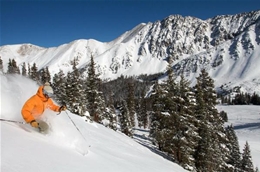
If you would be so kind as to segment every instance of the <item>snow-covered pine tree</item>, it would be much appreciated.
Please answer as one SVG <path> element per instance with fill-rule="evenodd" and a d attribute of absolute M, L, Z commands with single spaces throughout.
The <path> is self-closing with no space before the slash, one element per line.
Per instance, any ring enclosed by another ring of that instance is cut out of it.
<path fill-rule="evenodd" d="M 29 71 L 30 73 L 29 77 L 35 81 L 39 81 L 39 78 L 38 69 L 35 62 L 34 64 L 33 62 L 33 65 L 30 69 Z"/>
<path fill-rule="evenodd" d="M 0 72 L 3 72 L 3 60 L 1 59 L 1 55 L 0 57 Z"/>
<path fill-rule="evenodd" d="M 195 159 L 196 167 L 198 172 L 203 172 L 207 171 L 208 172 L 215 172 L 217 167 L 215 166 L 213 157 L 214 151 L 213 141 L 211 135 L 210 130 L 207 128 L 209 127 L 206 123 L 206 120 L 204 119 L 200 119 L 201 122 L 199 130 L 199 134 L 201 138 L 198 143 L 198 146 L 195 153 Z M 217 160 L 218 165 L 220 164 L 219 160 Z M 205 123 L 206 124 L 203 124 L 203 120 Z"/>
<path fill-rule="evenodd" d="M 165 110 L 169 113 L 169 117 L 165 117 L 169 119 L 167 119 L 165 124 L 167 131 L 164 137 L 166 140 L 165 149 L 168 153 L 173 155 L 176 161 L 186 169 L 193 171 L 196 169 L 195 164 L 195 157 L 194 159 L 195 150 L 197 146 L 199 138 L 198 132 L 196 126 L 198 122 L 196 118 L 193 114 L 194 113 L 195 101 L 194 94 L 189 86 L 189 83 L 182 75 L 179 83 L 175 82 L 176 78 L 173 71 L 171 63 L 171 59 L 170 57 L 168 68 L 168 80 L 164 85 L 167 93 L 164 99 L 165 106 Z"/>
<path fill-rule="evenodd" d="M 179 99 L 178 103 L 180 104 L 178 113 L 180 117 L 180 125 L 178 134 L 180 135 L 180 139 L 179 141 L 180 147 L 178 148 L 179 154 L 179 158 L 178 160 L 180 164 L 181 165 L 186 169 L 190 170 L 191 171 L 195 171 L 196 167 L 195 166 L 195 160 L 194 156 L 196 149 L 198 145 L 199 138 L 198 127 L 197 129 L 198 122 L 194 114 L 195 104 L 195 96 L 190 87 L 189 88 L 190 83 L 185 79 L 183 75 L 181 75 L 181 78 L 179 84 Z"/>
<path fill-rule="evenodd" d="M 250 104 L 251 103 L 255 105 L 260 105 L 260 99 L 259 95 L 255 92 L 254 92 L 251 98 Z"/>
<path fill-rule="evenodd" d="M 12 74 L 20 74 L 20 70 L 18 66 L 17 65 L 16 61 L 13 59 L 12 60 L 10 59 L 9 58 L 8 67 L 7 73 Z"/>
<path fill-rule="evenodd" d="M 13 58 L 12 63 L 14 69 L 14 73 L 19 74 L 20 74 L 20 70 L 18 66 L 17 65 L 16 61 L 15 61 Z"/>
<path fill-rule="evenodd" d="M 105 114 L 104 116 L 105 111 L 108 113 L 109 112 L 113 113 L 113 111 L 107 111 L 106 110 L 107 109 L 104 96 L 103 91 L 102 93 L 100 86 L 101 88 L 101 84 L 102 82 L 98 77 L 97 80 L 97 95 L 95 103 L 96 102 L 97 109 L 96 107 L 96 112 L 98 115 L 101 122 L 99 122 L 103 124 L 103 120 L 107 120 L 108 120 L 107 118 L 105 119 Z"/>
<path fill-rule="evenodd" d="M 196 103 L 195 113 L 197 118 L 199 121 L 198 127 L 199 131 L 199 134 L 201 138 L 198 143 L 199 143 L 197 148 L 196 151 L 195 157 L 196 167 L 198 171 L 212 171 L 215 169 L 210 170 L 211 166 L 213 167 L 214 163 L 214 158 L 213 160 L 212 154 L 214 153 L 214 149 L 209 145 L 212 145 L 211 134 L 209 130 L 209 127 L 207 119 L 207 105 L 205 100 L 203 96 L 203 85 L 202 81 L 197 79 L 197 83 L 195 87 Z M 219 161 L 218 164 L 219 166 Z"/>
<path fill-rule="evenodd" d="M 121 132 L 127 135 L 127 136 L 132 137 L 133 135 L 133 129 L 132 131 L 133 126 L 131 124 L 129 113 L 128 106 L 127 108 L 127 103 L 124 99 L 121 103 L 121 104 L 118 109 L 119 109 L 120 113 L 118 117 L 119 117 L 120 126 Z"/>
<path fill-rule="evenodd" d="M 233 126 L 231 125 L 232 126 L 227 126 L 226 130 L 226 134 L 229 141 L 227 145 L 227 146 L 230 151 L 230 156 L 227 162 L 229 164 L 233 166 L 233 170 L 236 172 L 242 171 L 241 170 L 241 155 L 239 146 L 238 139 L 234 130 Z"/>
<path fill-rule="evenodd" d="M 117 121 L 116 110 L 114 104 L 115 103 L 114 100 L 114 93 L 113 95 L 112 90 L 107 90 L 107 96 L 108 94 L 106 101 L 106 105 L 107 107 L 104 113 L 104 120 L 103 124 L 114 130 L 117 130 Z"/>
<path fill-rule="evenodd" d="M 176 77 L 172 68 L 172 58 L 169 58 L 169 63 L 167 68 L 168 80 L 162 84 L 162 85 L 166 92 L 166 95 L 162 101 L 164 104 L 164 110 L 168 115 L 165 116 L 166 120 L 164 120 L 165 124 L 164 123 L 165 127 L 164 127 L 167 132 L 164 133 L 165 143 L 163 150 L 167 152 L 172 155 L 177 160 L 175 161 L 180 162 L 181 160 L 182 155 L 180 150 L 181 146 L 182 133 L 181 129 L 180 129 L 182 125 L 181 122 L 180 109 L 182 105 L 180 95 L 180 91 L 176 82 Z"/>
<path fill-rule="evenodd" d="M 9 59 L 7 71 L 8 74 L 13 74 L 14 72 L 12 61 L 13 60 Z"/>
<path fill-rule="evenodd" d="M 27 69 L 28 67 L 27 73 L 28 71 L 28 77 L 31 78 L 31 68 L 29 63 L 28 62 Z"/>
<path fill-rule="evenodd" d="M 249 145 L 247 141 L 246 143 L 243 150 L 241 164 L 241 169 L 246 172 L 254 172 L 254 169 L 252 161 L 250 146 Z"/>
<path fill-rule="evenodd" d="M 48 67 L 46 67 L 40 70 L 40 72 L 39 76 L 40 76 L 41 83 L 43 83 L 43 84 L 47 82 L 50 82 L 51 80 L 51 78 L 50 73 Z"/>
<path fill-rule="evenodd" d="M 80 115 L 82 115 L 82 106 L 81 108 L 83 90 L 82 81 L 80 78 L 80 74 L 76 66 L 76 61 L 74 58 L 73 65 L 73 70 L 72 72 L 68 72 L 66 80 L 66 99 L 65 99 L 67 107 L 71 112 Z"/>
<path fill-rule="evenodd" d="M 100 90 L 100 83 L 101 81 L 98 74 L 96 74 L 95 68 L 95 64 L 93 55 L 91 55 L 91 59 L 89 64 L 88 67 L 88 71 L 87 69 L 88 76 L 86 79 L 85 84 L 86 86 L 85 93 L 87 101 L 87 108 L 90 114 L 90 117 L 95 121 L 101 123 L 104 117 L 103 113 L 104 113 L 106 106 L 105 108 L 105 103 L 104 99 L 103 94 Z"/>
<path fill-rule="evenodd" d="M 173 156 L 177 162 L 185 168 L 191 170 L 195 170 L 195 162 L 194 155 L 197 144 L 199 137 L 196 126 L 197 124 L 197 120 L 193 114 L 195 103 L 194 104 L 195 99 L 188 82 L 182 75 L 179 83 L 176 82 L 176 78 L 173 71 L 172 66 L 172 58 L 170 58 L 168 68 L 168 80 L 163 84 L 166 91 L 166 96 L 163 100 L 165 105 L 164 109 L 170 116 L 165 116 L 166 120 L 164 120 L 165 124 L 165 130 L 168 131 L 164 133 L 165 144 L 163 150 L 167 152 Z"/>
<path fill-rule="evenodd" d="M 138 109 L 137 107 L 138 111 L 137 113 L 138 125 L 140 127 L 147 128 L 148 126 L 148 113 L 147 102 L 147 98 L 145 98 L 145 90 L 143 90 L 141 94 L 141 96 L 138 102 Z"/>
<path fill-rule="evenodd" d="M 195 160 L 196 158 L 196 166 L 198 171 L 225 171 L 227 169 L 225 160 L 229 154 L 228 149 L 222 145 L 226 145 L 227 139 L 225 133 L 224 126 L 224 122 L 220 116 L 216 108 L 217 102 L 216 100 L 217 98 L 214 88 L 214 82 L 212 78 L 208 74 L 205 69 L 202 69 L 200 74 L 197 78 L 197 83 L 194 88 L 195 90 L 196 104 L 195 113 L 197 118 L 199 122 L 198 124 L 199 134 L 201 138 L 199 142 L 199 145 L 196 151 Z"/>
<path fill-rule="evenodd" d="M 57 102 L 61 105 L 66 104 L 66 77 L 63 71 L 60 69 L 57 75 L 56 73 L 53 78 L 53 89 L 55 94 L 55 98 Z"/>
<path fill-rule="evenodd" d="M 66 96 L 64 100 L 65 104 L 66 102 L 67 108 L 68 110 L 74 113 L 74 103 L 76 102 L 76 98 L 74 94 L 72 93 L 77 89 L 73 88 L 73 74 L 70 72 L 68 72 L 66 78 L 66 87 L 65 92 L 66 90 Z"/>
<path fill-rule="evenodd" d="M 22 74 L 23 76 L 27 76 L 27 71 L 25 62 L 23 62 L 22 65 Z"/>
<path fill-rule="evenodd" d="M 128 108 L 129 112 L 129 114 L 131 125 L 132 126 L 134 127 L 135 125 L 135 116 L 136 112 L 135 107 L 135 97 L 134 84 L 133 82 L 129 82 L 128 84 L 128 88 L 127 103 Z"/>
<path fill-rule="evenodd" d="M 169 117 L 169 113 L 168 113 L 164 110 L 165 106 L 164 100 L 167 94 L 167 93 L 163 88 L 157 81 L 153 86 L 151 94 L 152 104 L 152 109 L 150 122 L 151 120 L 150 129 L 150 137 L 153 138 L 153 142 L 158 146 L 159 150 L 163 150 L 164 151 L 166 141 L 165 138 L 165 133 L 167 133 L 167 130 L 165 124 L 167 114 Z"/>

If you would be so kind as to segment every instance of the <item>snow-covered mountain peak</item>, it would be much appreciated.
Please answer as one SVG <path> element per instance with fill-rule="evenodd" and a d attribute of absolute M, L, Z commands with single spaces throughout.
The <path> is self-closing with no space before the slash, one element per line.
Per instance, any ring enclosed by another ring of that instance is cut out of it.
<path fill-rule="evenodd" d="M 17 56 L 22 56 L 22 57 L 32 54 L 37 53 L 39 51 L 44 49 L 43 47 L 35 46 L 37 45 L 27 44 L 18 44 L 14 45 L 8 45 L 2 46 L 0 47 L 0 51 L 4 53 L 9 53 L 11 50 L 11 52 L 13 55 L 19 57 Z"/>
<path fill-rule="evenodd" d="M 154 74 L 160 72 L 165 72 L 168 64 L 168 58 L 172 57 L 174 61 L 173 67 L 177 75 L 184 74 L 192 83 L 202 68 L 206 68 L 216 82 L 217 87 L 227 84 L 230 88 L 248 83 L 256 84 L 259 71 L 256 67 L 260 62 L 259 58 L 260 48 L 260 11 L 254 11 L 233 15 L 225 15 L 217 16 L 211 19 L 203 20 L 190 16 L 184 17 L 180 15 L 171 15 L 162 20 L 151 23 L 142 23 L 110 42 L 104 43 L 91 39 L 87 40 L 81 39 L 62 45 L 58 47 L 46 48 L 39 47 L 28 44 L 4 46 L 0 47 L 0 55 L 3 60 L 6 72 L 8 60 L 14 58 L 20 66 L 23 62 L 30 64 L 36 63 L 39 70 L 48 66 L 52 76 L 61 69 L 66 73 L 72 69 L 71 62 L 76 59 L 79 68 L 87 68 L 91 56 L 93 54 L 97 69 L 102 79 L 114 79 L 122 75 Z"/>
<path fill-rule="evenodd" d="M 112 42 L 115 46 L 115 44 L 126 43 L 130 41 L 132 39 L 133 39 L 140 34 L 141 31 L 142 33 L 142 29 L 148 24 L 142 23 L 136 26 L 132 29 L 129 31 L 127 31 L 123 34 L 114 40 L 109 43 L 111 44 Z"/>

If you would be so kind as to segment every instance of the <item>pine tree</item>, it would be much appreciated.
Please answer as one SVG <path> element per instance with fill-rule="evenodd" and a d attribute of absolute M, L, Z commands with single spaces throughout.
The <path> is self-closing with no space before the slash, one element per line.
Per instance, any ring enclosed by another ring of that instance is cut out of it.
<path fill-rule="evenodd" d="M 31 79 L 33 79 L 35 81 L 39 81 L 39 78 L 38 69 L 35 62 L 34 64 L 33 62 L 33 65 L 30 70 L 29 73 L 30 71 L 30 75 L 29 75 Z"/>
<path fill-rule="evenodd" d="M 156 82 L 153 87 L 152 94 L 151 92 L 152 106 L 151 120 L 150 129 L 150 137 L 154 138 L 153 139 L 154 144 L 155 144 L 158 146 L 159 150 L 164 150 L 166 141 L 165 138 L 165 133 L 167 133 L 166 124 L 165 126 L 167 119 L 166 115 L 170 116 L 164 110 L 165 106 L 164 101 L 167 92 L 163 89 L 162 85 L 161 85 L 157 82 Z"/>
<path fill-rule="evenodd" d="M 88 67 L 88 76 L 86 80 L 86 88 L 85 93 L 87 100 L 87 108 L 89 112 L 92 119 L 97 122 L 101 123 L 104 117 L 105 103 L 103 96 L 103 94 L 100 90 L 100 84 L 101 80 L 98 77 L 100 76 L 96 74 L 95 68 L 95 64 L 93 56 L 91 54 L 91 58 L 90 63 Z"/>
<path fill-rule="evenodd" d="M 197 129 L 198 122 L 195 116 L 194 117 L 195 101 L 195 96 L 190 87 L 189 88 L 190 83 L 186 80 L 185 79 L 183 75 L 182 74 L 179 84 L 179 102 L 178 100 L 179 105 L 179 109 L 178 113 L 180 117 L 180 125 L 178 129 L 179 141 L 178 140 L 179 144 L 178 150 L 179 154 L 178 160 L 181 165 L 186 169 L 190 170 L 194 170 L 196 168 L 195 165 L 195 157 L 194 159 L 195 151 L 196 149 L 198 144 L 199 138 L 198 127 Z"/>
<path fill-rule="evenodd" d="M 123 99 L 121 106 L 119 108 L 120 112 L 119 116 L 119 120 L 120 124 L 121 132 L 125 134 L 130 137 L 134 136 L 133 135 L 133 132 L 130 118 L 129 113 L 129 112 L 126 101 L 124 100 Z"/>
<path fill-rule="evenodd" d="M 13 59 L 12 58 L 12 63 L 13 69 L 15 74 L 20 74 L 20 70 L 18 66 L 17 65 L 16 61 Z"/>
<path fill-rule="evenodd" d="M 195 99 L 190 87 L 189 88 L 189 83 L 182 75 L 179 83 L 175 82 L 176 78 L 173 71 L 172 66 L 172 58 L 170 58 L 168 68 L 168 79 L 164 86 L 166 90 L 166 97 L 164 98 L 165 110 L 169 113 L 169 117 L 166 117 L 166 122 L 165 124 L 167 131 L 164 136 L 166 140 L 165 147 L 164 149 L 170 154 L 172 154 L 177 162 L 185 168 L 191 170 L 195 170 L 195 157 L 194 159 L 195 149 L 197 146 L 199 138 L 198 132 L 196 126 L 198 122 L 193 114 L 195 105 L 194 99 Z"/>
<path fill-rule="evenodd" d="M 117 118 L 115 109 L 114 104 L 113 94 L 111 92 L 109 98 L 109 99 L 107 103 L 107 107 L 104 113 L 104 118 L 107 119 L 108 123 L 109 124 L 105 123 L 104 124 L 104 125 L 109 127 L 110 128 L 114 130 L 117 130 Z"/>
<path fill-rule="evenodd" d="M 22 67 L 22 74 L 23 76 L 27 76 L 27 73 L 26 66 L 25 62 L 23 62 Z"/>
<path fill-rule="evenodd" d="M 0 72 L 3 72 L 3 60 L 1 59 L 1 55 L 0 57 Z"/>
<path fill-rule="evenodd" d="M 214 81 L 209 76 L 205 69 L 201 69 L 201 73 L 197 79 L 197 83 L 195 86 L 196 105 L 195 112 L 196 116 L 199 121 L 198 125 L 199 133 L 201 140 L 199 141 L 199 145 L 196 151 L 195 160 L 196 158 L 196 164 L 198 171 L 202 171 L 206 170 L 208 171 L 223 170 L 227 168 L 226 165 L 225 160 L 229 154 L 227 149 L 220 146 L 223 144 L 225 145 L 227 141 L 223 124 L 225 123 L 220 116 L 216 108 L 217 100 L 216 102 L 217 97 L 214 88 Z M 211 163 L 214 162 L 214 164 Z"/>
<path fill-rule="evenodd" d="M 135 126 L 135 116 L 136 112 L 135 107 L 135 101 L 134 88 L 134 84 L 130 82 L 129 84 L 128 82 L 128 93 L 127 102 L 127 106 L 129 110 L 129 114 L 130 118 L 131 126 Z"/>
<path fill-rule="evenodd" d="M 29 62 L 27 66 L 28 66 L 28 75 L 31 79 L 31 68 Z"/>
<path fill-rule="evenodd" d="M 43 68 L 40 72 L 41 83 L 50 82 L 51 78 L 50 73 L 48 67 L 44 67 L 46 68 Z"/>
<path fill-rule="evenodd" d="M 66 94 L 66 78 L 64 72 L 61 70 L 59 70 L 59 73 L 54 75 L 53 80 L 53 89 L 55 94 L 54 94 L 56 98 L 56 101 L 61 105 L 66 104 L 67 101 L 66 100 L 67 95 Z"/>
<path fill-rule="evenodd" d="M 20 74 L 20 71 L 18 66 L 17 65 L 15 60 L 13 58 L 12 60 L 10 59 L 9 58 L 8 67 L 7 73 L 12 74 Z"/>
<path fill-rule="evenodd" d="M 73 70 L 72 72 L 68 72 L 66 80 L 66 98 L 65 100 L 69 110 L 73 113 L 77 114 L 82 116 L 85 112 L 85 103 L 83 102 L 82 101 L 84 94 L 83 83 L 80 77 L 80 74 L 76 66 L 76 62 L 74 58 L 73 67 L 72 65 Z"/>
<path fill-rule="evenodd" d="M 226 131 L 229 142 L 229 144 L 227 144 L 227 146 L 230 151 L 230 156 L 228 161 L 226 162 L 229 164 L 231 164 L 236 172 L 240 171 L 241 165 L 241 155 L 239 146 L 238 139 L 234 130 L 233 126 L 231 125 L 226 128 Z"/>
<path fill-rule="evenodd" d="M 97 79 L 97 93 L 96 102 L 97 106 L 96 113 L 98 114 L 100 115 L 98 115 L 101 122 L 103 125 L 103 121 L 106 120 L 107 120 L 109 119 L 105 119 L 104 113 L 105 111 L 105 109 L 107 109 L 105 101 L 103 92 L 99 90 L 101 90 L 101 85 L 102 81 L 98 78 Z"/>
<path fill-rule="evenodd" d="M 168 79 L 164 84 L 163 82 L 163 86 L 166 92 L 166 95 L 163 101 L 165 105 L 164 110 L 165 111 L 170 114 L 168 115 L 170 116 L 166 116 L 165 124 L 167 132 L 166 131 L 164 137 L 166 140 L 164 150 L 169 153 L 173 155 L 176 160 L 180 163 L 181 163 L 182 159 L 181 161 L 182 154 L 180 148 L 181 150 L 181 140 L 183 137 L 181 129 L 182 126 L 181 121 L 180 109 L 182 105 L 181 100 L 179 87 L 178 87 L 177 83 L 175 83 L 176 78 L 174 74 L 174 72 L 172 68 L 172 57 L 171 59 L 170 57 L 169 62 L 167 69 Z"/>
<path fill-rule="evenodd" d="M 138 124 L 139 127 L 147 128 L 148 126 L 148 115 L 147 98 L 145 98 L 145 92 L 143 89 L 141 96 L 140 101 L 139 99 L 138 105 L 139 105 L 137 114 Z"/>
<path fill-rule="evenodd" d="M 248 142 L 246 142 L 246 143 L 243 150 L 241 164 L 241 169 L 247 172 L 254 172 L 254 169 L 252 161 L 251 153 L 250 148 Z"/>
<path fill-rule="evenodd" d="M 251 98 L 251 101 L 250 102 L 255 105 L 260 105 L 260 99 L 259 95 L 254 92 Z"/>
<path fill-rule="evenodd" d="M 202 122 L 200 129 L 199 128 L 199 133 L 201 138 L 199 141 L 199 143 L 196 151 L 196 166 L 198 171 L 201 172 L 207 171 L 212 172 L 216 170 L 216 168 L 215 163 L 213 158 L 214 150 L 214 142 L 209 129 L 209 126 L 205 124 L 205 126 Z M 217 159 L 218 167 L 220 164 Z"/>
<path fill-rule="evenodd" d="M 162 149 L 167 152 L 174 156 L 177 161 L 179 161 L 180 154 L 179 149 L 180 137 L 179 133 L 180 131 L 179 129 L 181 124 L 180 123 L 180 117 L 178 113 L 179 109 L 179 105 L 178 102 L 179 98 L 177 85 L 175 82 L 176 78 L 174 74 L 174 72 L 172 68 L 172 58 L 169 58 L 169 63 L 167 68 L 168 80 L 164 82 L 161 84 L 163 89 L 164 91 L 165 89 L 165 95 L 163 99 L 161 100 L 164 105 L 163 112 L 163 113 L 167 115 L 163 117 L 164 119 L 165 130 L 163 138 L 165 139 L 164 147 Z"/>
<path fill-rule="evenodd" d="M 169 62 L 168 71 L 168 80 L 160 85 L 157 83 L 154 88 L 153 99 L 154 97 L 154 104 L 151 127 L 150 132 L 151 136 L 155 138 L 155 140 L 159 147 L 159 149 L 164 151 L 168 153 L 173 156 L 175 160 L 181 164 L 185 168 L 191 170 L 195 170 L 195 162 L 194 155 L 196 146 L 199 139 L 199 136 L 197 132 L 196 124 L 197 124 L 195 116 L 193 116 L 194 102 L 194 96 L 189 86 L 189 83 L 182 76 L 180 84 L 175 83 L 176 78 L 173 71 L 170 63 Z"/>
<path fill-rule="evenodd" d="M 8 66 L 7 73 L 10 74 L 14 73 L 14 69 L 13 68 L 11 59 L 9 59 Z"/>

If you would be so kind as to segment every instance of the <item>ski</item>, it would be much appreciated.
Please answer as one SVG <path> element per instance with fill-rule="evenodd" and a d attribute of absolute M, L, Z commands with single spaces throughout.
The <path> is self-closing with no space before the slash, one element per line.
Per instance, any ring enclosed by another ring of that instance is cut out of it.
<path fill-rule="evenodd" d="M 22 125 L 18 125 L 18 126 L 28 132 L 31 132 L 33 130 L 30 130 L 23 125 L 28 123 L 25 122 L 12 120 L 4 119 L 0 118 L 0 121 L 7 122 L 9 122 L 19 124 L 24 124 Z M 40 133 L 44 133 L 40 127 L 39 126 L 38 131 Z"/>
<path fill-rule="evenodd" d="M 13 122 L 13 123 L 26 124 L 26 122 L 18 121 L 5 119 L 0 118 L 0 121 Z"/>

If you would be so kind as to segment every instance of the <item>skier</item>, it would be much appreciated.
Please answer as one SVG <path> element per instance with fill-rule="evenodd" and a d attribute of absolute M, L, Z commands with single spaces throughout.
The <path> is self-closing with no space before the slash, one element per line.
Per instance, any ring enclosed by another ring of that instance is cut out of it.
<path fill-rule="evenodd" d="M 27 100 L 24 105 L 21 111 L 23 117 L 25 121 L 31 125 L 32 127 L 39 128 L 39 130 L 43 132 L 48 130 L 48 125 L 46 122 L 42 121 L 39 119 L 40 117 L 43 113 L 46 108 L 50 109 L 56 112 L 66 111 L 66 107 L 65 105 L 59 106 L 55 105 L 52 100 L 51 98 L 53 95 L 53 90 L 49 83 L 47 81 L 45 84 L 39 87 L 37 93 Z"/>

